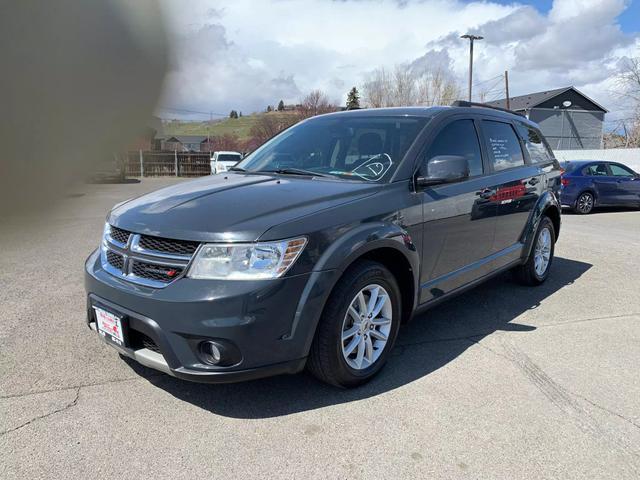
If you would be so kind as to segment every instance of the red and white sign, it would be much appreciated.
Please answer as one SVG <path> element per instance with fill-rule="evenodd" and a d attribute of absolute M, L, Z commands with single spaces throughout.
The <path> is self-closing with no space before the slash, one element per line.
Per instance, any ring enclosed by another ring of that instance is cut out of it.
<path fill-rule="evenodd" d="M 124 337 L 123 335 L 121 321 L 119 317 L 111 313 L 97 307 L 93 307 L 96 313 L 97 325 L 98 332 L 102 334 L 108 334 L 118 345 L 123 345 L 124 341 Z"/>

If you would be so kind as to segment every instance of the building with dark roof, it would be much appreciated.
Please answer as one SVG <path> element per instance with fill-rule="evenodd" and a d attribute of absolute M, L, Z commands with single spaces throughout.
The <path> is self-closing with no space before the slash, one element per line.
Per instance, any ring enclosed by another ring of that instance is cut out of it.
<path fill-rule="evenodd" d="M 199 135 L 170 135 L 165 138 L 162 145 L 162 150 L 171 150 L 189 152 L 202 152 L 211 150 L 209 147 L 210 143 L 207 136 Z"/>
<path fill-rule="evenodd" d="M 598 149 L 602 147 L 602 141 L 604 116 L 609 111 L 572 86 L 514 97 L 509 98 L 509 109 L 522 114 L 531 120 L 539 124 L 543 133 L 549 142 L 551 147 L 556 150 L 591 149 Z M 490 105 L 502 108 L 507 108 L 507 99 L 485 102 Z"/>

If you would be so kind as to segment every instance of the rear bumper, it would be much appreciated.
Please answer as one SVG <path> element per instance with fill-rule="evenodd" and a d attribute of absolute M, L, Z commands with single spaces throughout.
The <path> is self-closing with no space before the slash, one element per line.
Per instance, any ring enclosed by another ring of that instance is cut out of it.
<path fill-rule="evenodd" d="M 304 367 L 317 322 L 333 282 L 334 271 L 316 272 L 269 281 L 206 281 L 181 278 L 163 289 L 155 289 L 134 284 L 113 276 L 102 269 L 97 252 L 88 257 L 85 267 L 85 286 L 87 293 L 87 324 L 96 331 L 94 306 L 121 316 L 126 339 L 123 345 L 117 345 L 102 335 L 98 336 L 122 354 L 142 364 L 178 378 L 205 383 L 225 383 L 299 371 Z M 233 362 L 224 366 L 208 364 L 201 354 L 199 346 L 204 341 L 221 342 L 234 352 Z M 146 343 L 154 345 L 151 350 Z"/>

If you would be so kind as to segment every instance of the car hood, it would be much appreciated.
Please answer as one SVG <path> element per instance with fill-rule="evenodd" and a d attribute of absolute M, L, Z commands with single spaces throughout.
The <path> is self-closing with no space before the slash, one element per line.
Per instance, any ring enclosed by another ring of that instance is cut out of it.
<path fill-rule="evenodd" d="M 231 173 L 227 175 L 213 175 L 161 189 L 116 206 L 108 216 L 109 223 L 120 228 L 138 233 L 170 238 L 201 241 L 255 241 L 267 230 L 282 223 L 374 194 L 383 186 L 378 184 L 303 177 Z"/>

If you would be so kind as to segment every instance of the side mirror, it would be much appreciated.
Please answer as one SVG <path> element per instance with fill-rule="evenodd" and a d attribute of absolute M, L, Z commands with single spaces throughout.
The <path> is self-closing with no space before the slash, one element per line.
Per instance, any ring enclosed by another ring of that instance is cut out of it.
<path fill-rule="evenodd" d="M 426 187 L 440 184 L 457 182 L 465 179 L 469 177 L 469 168 L 467 160 L 463 156 L 449 155 L 442 155 L 431 158 L 426 164 L 427 172 L 427 176 L 419 176 L 416 180 L 417 187 Z"/>

